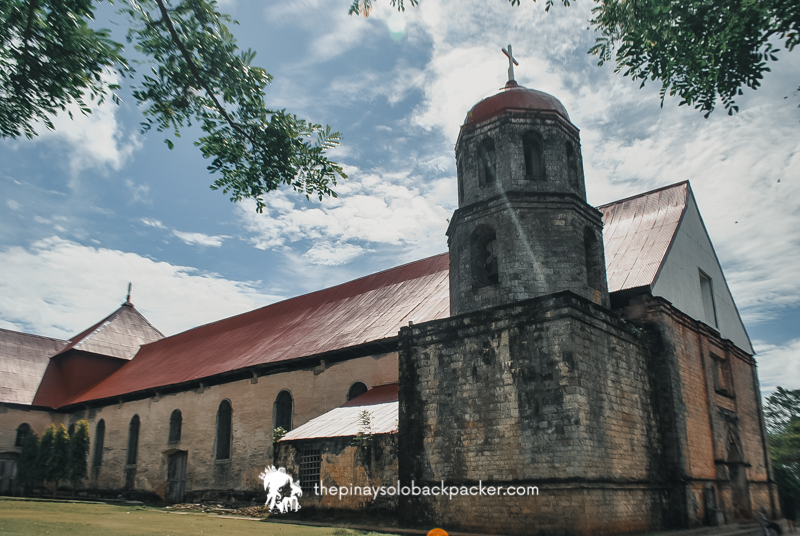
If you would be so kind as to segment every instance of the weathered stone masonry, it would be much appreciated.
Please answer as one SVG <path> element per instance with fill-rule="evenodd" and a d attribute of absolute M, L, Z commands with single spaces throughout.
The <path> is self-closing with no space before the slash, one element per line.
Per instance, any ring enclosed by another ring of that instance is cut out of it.
<path fill-rule="evenodd" d="M 669 504 L 660 449 L 659 427 L 651 409 L 652 386 L 644 347 L 637 336 L 609 311 L 569 291 L 400 330 L 400 410 L 399 467 L 401 480 L 434 485 L 444 479 L 450 486 L 490 481 L 495 485 L 537 485 L 541 496 L 520 498 L 504 497 L 409 498 L 402 501 L 400 511 L 409 517 L 405 520 L 440 523 L 455 529 L 513 534 L 547 532 L 603 533 L 649 529 L 665 522 L 664 508 Z"/>

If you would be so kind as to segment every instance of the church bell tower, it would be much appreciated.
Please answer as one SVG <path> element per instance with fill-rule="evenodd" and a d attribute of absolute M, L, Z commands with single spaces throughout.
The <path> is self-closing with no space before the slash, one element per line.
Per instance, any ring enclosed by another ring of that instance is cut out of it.
<path fill-rule="evenodd" d="M 600 212 L 587 204 L 578 128 L 571 123 L 565 107 L 554 96 L 517 85 L 513 73 L 514 60 L 509 45 L 509 80 L 500 92 L 479 102 L 468 112 L 456 145 L 458 185 L 458 205 L 447 232 L 450 257 L 450 290 L 451 314 L 456 315 L 568 290 L 605 306 L 609 305 Z"/>

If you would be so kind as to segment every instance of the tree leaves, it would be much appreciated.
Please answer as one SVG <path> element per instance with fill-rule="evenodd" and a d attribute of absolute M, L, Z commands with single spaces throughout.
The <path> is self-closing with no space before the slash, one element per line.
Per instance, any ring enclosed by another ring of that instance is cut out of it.
<path fill-rule="evenodd" d="M 680 105 L 693 106 L 709 115 L 720 101 L 730 115 L 739 111 L 735 99 L 743 87 L 758 88 L 765 72 L 770 71 L 766 61 L 777 61 L 776 51 L 770 39 L 779 34 L 787 38 L 787 46 L 797 38 L 798 23 L 796 19 L 800 11 L 795 1 L 793 11 L 784 0 L 753 1 L 749 0 L 610 0 L 598 4 L 593 10 L 592 25 L 600 34 L 590 52 L 598 56 L 600 65 L 613 59 L 616 64 L 616 72 L 624 71 L 623 75 L 642 82 L 659 80 L 662 84 L 661 96 L 662 104 L 667 95 L 681 97 Z"/>
<path fill-rule="evenodd" d="M 133 96 L 143 108 L 142 133 L 153 129 L 179 137 L 181 129 L 198 123 L 204 134 L 195 143 L 205 158 L 212 160 L 207 169 L 222 176 L 211 185 L 229 195 L 232 202 L 253 198 L 260 213 L 265 206 L 263 195 L 285 184 L 309 197 L 336 196 L 332 188 L 340 178 L 347 178 L 341 167 L 328 159 L 325 153 L 340 143 L 340 133 L 279 110 L 267 108 L 263 91 L 272 78 L 264 69 L 251 65 L 256 52 L 239 50 L 226 24 L 233 22 L 230 17 L 217 12 L 215 0 L 129 0 L 129 6 L 121 10 L 131 23 L 127 39 L 149 60 L 141 63 L 147 67 L 132 89 Z M 15 0 L 0 5 L 0 132 L 3 137 L 36 136 L 35 127 L 38 121 L 53 130 L 52 116 L 75 101 L 84 115 L 92 112 L 87 100 L 100 104 L 109 93 L 117 104 L 119 85 L 106 83 L 102 73 L 114 67 L 124 76 L 133 76 L 133 71 L 121 54 L 124 46 L 111 40 L 107 31 L 89 29 L 94 7 L 92 0 Z M 166 138 L 166 145 L 173 150 L 173 140 Z"/>
<path fill-rule="evenodd" d="M 115 68 L 124 73 L 128 71 L 128 66 L 121 54 L 123 46 L 110 39 L 108 30 L 93 30 L 88 25 L 95 13 L 92 0 L 4 0 L 0 5 L 0 138 L 33 137 L 37 135 L 35 128 L 40 121 L 48 129 L 53 129 L 52 116 L 76 101 L 84 114 L 89 108 L 87 101 L 101 103 L 108 94 L 120 89 L 104 81 L 102 74 L 107 69 Z"/>

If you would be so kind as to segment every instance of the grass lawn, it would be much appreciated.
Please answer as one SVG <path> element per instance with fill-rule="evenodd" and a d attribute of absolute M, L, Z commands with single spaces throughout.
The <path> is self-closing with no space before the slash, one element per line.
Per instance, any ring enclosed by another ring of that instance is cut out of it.
<path fill-rule="evenodd" d="M 4 536 L 48 536 L 65 535 L 88 536 L 145 536 L 232 535 L 321 536 L 356 536 L 360 533 L 339 528 L 315 527 L 261 522 L 247 519 L 228 519 L 201 513 L 173 513 L 159 508 L 136 506 L 124 506 L 101 503 L 63 502 L 52 502 L 32 500 L 0 499 L 0 533 Z"/>

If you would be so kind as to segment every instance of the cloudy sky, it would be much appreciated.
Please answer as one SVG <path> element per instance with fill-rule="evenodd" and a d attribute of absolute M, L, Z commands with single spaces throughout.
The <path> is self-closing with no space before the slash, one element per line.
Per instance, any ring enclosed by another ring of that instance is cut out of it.
<path fill-rule="evenodd" d="M 587 24 L 592 3 L 582 0 L 544 12 L 543 5 L 526 2 L 515 8 L 503 0 L 427 0 L 400 16 L 382 0 L 370 18 L 347 16 L 350 0 L 226 0 L 221 7 L 241 22 L 233 29 L 242 47 L 257 50 L 256 63 L 275 76 L 266 96 L 269 105 L 339 129 L 345 141 L 333 154 L 351 177 L 337 188 L 340 198 L 314 202 L 284 190 L 272 193 L 262 216 L 248 203 L 236 205 L 207 187 L 213 180 L 192 141 L 196 132 L 186 131 L 170 152 L 159 133 L 139 134 L 139 109 L 124 90 L 122 106 L 104 105 L 90 117 L 56 118 L 56 132 L 44 132 L 36 140 L 0 141 L 0 327 L 69 339 L 119 306 L 131 281 L 135 306 L 167 334 L 444 251 L 446 223 L 457 203 L 453 145 L 468 108 L 505 84 L 507 61 L 499 49 L 511 42 L 520 65 L 516 71 L 519 83 L 553 94 L 563 102 L 581 133 L 589 202 L 597 205 L 688 179 L 758 355 L 760 376 L 765 393 L 778 385 L 800 388 L 800 98 L 797 93 L 800 53 L 782 51 L 759 91 L 746 91 L 739 114 L 731 118 L 718 110 L 709 119 L 669 98 L 661 109 L 657 83 L 642 88 L 586 54 L 595 39 Z M 110 8 L 98 13 L 98 23 L 122 36 L 123 22 Z"/>

